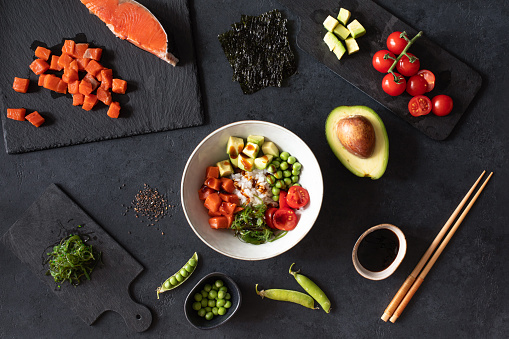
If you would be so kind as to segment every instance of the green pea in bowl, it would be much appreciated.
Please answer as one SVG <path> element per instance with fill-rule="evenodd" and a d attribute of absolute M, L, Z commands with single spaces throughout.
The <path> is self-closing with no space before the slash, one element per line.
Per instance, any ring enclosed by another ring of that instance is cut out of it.
<path fill-rule="evenodd" d="M 313 153 L 306 143 L 295 134 L 287 129 L 276 124 L 262 121 L 239 121 L 220 128 L 214 131 L 202 140 L 196 147 L 189 158 L 184 170 L 181 185 L 181 200 L 184 213 L 190 226 L 195 233 L 203 242 L 216 251 L 229 257 L 242 260 L 260 260 L 272 258 L 289 250 L 303 239 L 313 226 L 319 214 L 323 197 L 323 183 L 322 174 L 318 163 Z M 233 136 L 245 139 L 250 135 L 256 135 L 263 136 L 266 141 L 272 141 L 280 151 L 285 151 L 294 156 L 302 166 L 298 183 L 309 192 L 310 200 L 306 206 L 296 211 L 299 220 L 297 226 L 283 237 L 272 242 L 256 245 L 240 241 L 231 229 L 212 229 L 209 224 L 209 216 L 203 200 L 199 199 L 198 192 L 205 182 L 205 172 L 208 166 L 214 166 L 219 162 L 229 158 L 226 150 L 229 137 Z"/>

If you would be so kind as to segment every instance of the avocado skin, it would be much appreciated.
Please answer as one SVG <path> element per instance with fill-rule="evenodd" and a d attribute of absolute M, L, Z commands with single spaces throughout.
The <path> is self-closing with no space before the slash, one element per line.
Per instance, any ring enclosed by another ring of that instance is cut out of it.
<path fill-rule="evenodd" d="M 387 166 L 389 155 L 389 142 L 386 130 L 382 120 L 371 108 L 364 106 L 340 106 L 332 110 L 326 121 L 325 127 L 327 140 L 331 149 L 343 165 L 351 172 L 357 176 L 362 177 L 369 177 L 374 180 L 379 179 L 385 172 Z M 370 119 L 376 132 L 376 141 L 377 145 L 374 154 L 368 159 L 362 159 L 348 152 L 341 144 L 335 132 L 335 126 L 338 121 L 347 117 L 360 114 Z M 374 170 L 367 172 L 363 170 L 362 166 L 355 166 L 356 163 L 361 165 L 366 163 L 370 164 L 375 163 L 376 167 Z"/>

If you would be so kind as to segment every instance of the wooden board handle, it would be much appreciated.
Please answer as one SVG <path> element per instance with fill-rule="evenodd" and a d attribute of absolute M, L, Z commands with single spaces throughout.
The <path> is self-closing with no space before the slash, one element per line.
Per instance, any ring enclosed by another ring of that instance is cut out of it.
<path fill-rule="evenodd" d="M 137 332 L 143 332 L 149 328 L 152 322 L 152 315 L 150 310 L 146 306 L 137 303 L 128 297 L 127 296 L 126 301 L 122 303 L 119 307 L 112 308 L 112 310 L 120 314 L 123 318 L 126 324 L 132 329 Z"/>
<path fill-rule="evenodd" d="M 411 287 L 415 280 L 415 276 L 414 278 L 411 274 L 405 281 L 396 294 L 384 312 L 384 313 L 381 318 L 383 321 L 387 322 L 389 319 L 393 314 L 405 296 L 407 292 Z"/>
<path fill-rule="evenodd" d="M 399 317 L 420 286 L 424 280 L 420 277 L 418 277 L 413 284 L 406 295 L 397 308 L 390 320 L 393 324 Z"/>

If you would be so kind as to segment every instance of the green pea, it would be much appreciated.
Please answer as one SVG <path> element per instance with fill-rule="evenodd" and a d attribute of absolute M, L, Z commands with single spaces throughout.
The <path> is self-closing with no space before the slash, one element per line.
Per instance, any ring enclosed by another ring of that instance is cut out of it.
<path fill-rule="evenodd" d="M 302 166 L 299 162 L 296 162 L 294 163 L 292 168 L 295 169 L 299 170 L 303 167 Z"/>
<path fill-rule="evenodd" d="M 274 184 L 276 180 L 274 177 L 275 176 L 269 175 L 266 178 L 267 183 L 271 184 L 269 185 L 274 185 Z"/>
<path fill-rule="evenodd" d="M 193 258 L 191 258 L 188 262 L 189 265 L 193 267 L 195 267 L 197 263 L 197 261 Z"/>
<path fill-rule="evenodd" d="M 208 299 L 213 299 L 217 298 L 218 292 L 214 290 L 212 290 L 209 292 Z"/>
<path fill-rule="evenodd" d="M 212 307 L 207 307 L 205 308 L 206 312 L 211 312 L 212 311 Z"/>
<path fill-rule="evenodd" d="M 202 294 L 198 293 L 197 292 L 194 296 L 194 300 L 200 302 L 203 298 Z"/>
<path fill-rule="evenodd" d="M 212 286 L 212 290 L 218 291 L 218 287 L 214 285 Z"/>
<path fill-rule="evenodd" d="M 218 315 L 218 308 L 217 307 L 213 307 L 212 309 L 212 313 L 215 315 Z"/>
<path fill-rule="evenodd" d="M 176 277 L 175 276 L 171 276 L 173 277 L 170 277 L 169 282 L 172 285 L 177 285 L 178 283 L 178 281 Z"/>
<path fill-rule="evenodd" d="M 225 299 L 227 300 L 231 299 L 231 297 L 230 293 L 226 293 Z"/>
<path fill-rule="evenodd" d="M 218 293 L 217 299 L 219 299 L 220 300 L 225 298 L 226 294 L 226 292 L 222 290 L 221 289 Z"/>
<path fill-rule="evenodd" d="M 208 311 L 205 315 L 205 319 L 208 320 L 212 320 L 214 316 L 214 315 L 211 310 L 209 313 Z"/>
<path fill-rule="evenodd" d="M 280 169 L 283 170 L 283 171 L 288 169 L 289 165 L 287 162 L 282 162 L 280 165 Z"/>
<path fill-rule="evenodd" d="M 163 288 L 168 289 L 171 287 L 171 283 L 170 280 L 166 280 L 163 284 Z"/>
<path fill-rule="evenodd" d="M 175 277 L 178 282 L 182 282 L 184 279 L 184 278 L 180 273 L 180 272 L 176 274 Z"/>
<path fill-rule="evenodd" d="M 228 300 L 228 302 L 227 300 L 224 306 L 226 308 L 230 308 L 232 305 L 231 301 Z"/>
<path fill-rule="evenodd" d="M 204 290 L 207 292 L 210 292 L 212 288 L 213 287 L 209 284 L 207 284 L 204 286 Z"/>
<path fill-rule="evenodd" d="M 277 169 L 276 168 L 272 163 L 271 166 L 270 164 L 267 168 L 267 171 L 270 173 L 275 173 Z"/>
<path fill-rule="evenodd" d="M 198 256 L 196 252 L 195 252 L 192 257 L 188 260 L 184 266 L 174 274 L 164 281 L 156 290 L 157 294 L 157 298 L 159 299 L 159 294 L 164 292 L 175 288 L 179 286 L 186 281 L 189 276 L 193 273 L 198 262 Z"/>
<path fill-rule="evenodd" d="M 289 186 L 293 183 L 292 182 L 291 178 L 287 177 L 283 179 L 285 180 L 284 181 L 285 185 Z"/>
<path fill-rule="evenodd" d="M 275 178 L 278 179 L 282 179 L 283 177 L 283 172 L 280 170 L 278 170 L 274 175 Z"/>
<path fill-rule="evenodd" d="M 291 186 L 302 186 L 298 183 L 296 183 Z"/>
<path fill-rule="evenodd" d="M 226 291 L 228 290 L 226 286 L 223 286 L 219 288 L 219 292 L 220 291 L 228 292 Z"/>
<path fill-rule="evenodd" d="M 294 183 L 297 183 L 299 181 L 299 177 L 298 175 L 294 175 L 291 177 L 291 181 Z"/>
<path fill-rule="evenodd" d="M 276 187 L 273 187 L 272 190 L 272 194 L 275 195 L 279 195 L 280 193 L 280 189 Z"/>
<path fill-rule="evenodd" d="M 287 161 L 290 155 L 288 152 L 284 151 L 285 152 L 280 153 L 280 158 L 285 161 Z"/>
<path fill-rule="evenodd" d="M 184 268 L 179 271 L 179 273 L 183 276 L 181 277 L 185 277 L 183 278 L 187 277 L 189 274 L 188 270 L 187 272 Z"/>
<path fill-rule="evenodd" d="M 294 156 L 290 156 L 287 161 L 289 164 L 294 164 L 296 162 L 296 158 Z"/>
<path fill-rule="evenodd" d="M 197 302 L 199 301 L 195 302 L 192 304 L 192 308 L 197 311 L 200 310 L 202 305 L 201 306 L 201 302 Z"/>
<path fill-rule="evenodd" d="M 208 296 L 208 292 L 207 292 L 204 290 L 203 290 L 200 292 L 203 298 L 207 298 Z"/>
<path fill-rule="evenodd" d="M 279 195 L 274 195 L 272 198 L 272 200 L 277 202 L 278 200 L 279 202 Z"/>
<path fill-rule="evenodd" d="M 278 180 L 275 185 L 276 188 L 280 189 L 284 187 L 284 182 L 280 180 Z"/>
<path fill-rule="evenodd" d="M 314 299 L 310 295 L 300 292 L 291 290 L 279 289 L 273 289 L 258 291 L 258 285 L 256 285 L 255 288 L 257 294 L 264 298 L 264 297 L 275 300 L 292 302 L 303 306 L 309 308 L 314 309 Z"/>
<path fill-rule="evenodd" d="M 292 271 L 291 269 L 294 264 L 290 266 L 289 272 L 303 288 L 313 299 L 317 301 L 325 312 L 329 314 L 331 307 L 331 303 L 325 294 L 312 280 L 307 277 L 303 275 L 298 273 L 300 271 Z"/>
<path fill-rule="evenodd" d="M 290 177 L 292 176 L 292 172 L 288 170 L 286 170 L 283 172 L 283 176 L 286 178 Z"/>
<path fill-rule="evenodd" d="M 227 300 L 221 299 L 220 299 L 216 302 L 216 306 L 219 307 L 223 307 L 225 305 L 226 301 Z"/>
<path fill-rule="evenodd" d="M 191 273 L 194 269 L 193 266 L 188 263 L 188 264 L 185 265 L 184 268 L 187 272 Z"/>
<path fill-rule="evenodd" d="M 224 282 L 221 280 L 217 280 L 215 283 L 215 285 L 218 289 L 224 285 Z"/>
<path fill-rule="evenodd" d="M 292 171 L 292 174 L 295 175 L 299 175 L 300 174 L 300 170 L 298 170 L 294 168 Z"/>
<path fill-rule="evenodd" d="M 203 307 L 207 307 L 208 305 L 208 299 L 202 299 L 201 302 L 201 306 Z"/>
<path fill-rule="evenodd" d="M 202 308 L 198 311 L 198 315 L 201 317 L 204 317 L 206 313 L 206 310 Z"/>
<path fill-rule="evenodd" d="M 225 307 L 219 307 L 218 312 L 219 315 L 225 315 L 227 311 Z"/>
<path fill-rule="evenodd" d="M 274 160 L 270 163 L 276 167 L 274 168 L 279 168 L 281 164 L 279 161 L 275 160 Z"/>

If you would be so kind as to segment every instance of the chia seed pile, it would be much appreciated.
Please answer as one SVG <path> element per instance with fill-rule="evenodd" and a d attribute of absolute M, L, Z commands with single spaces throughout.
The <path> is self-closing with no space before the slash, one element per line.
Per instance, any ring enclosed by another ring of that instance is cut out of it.
<path fill-rule="evenodd" d="M 145 183 L 143 189 L 138 191 L 130 206 L 127 207 L 124 215 L 131 210 L 134 210 L 136 218 L 145 218 L 140 222 L 146 222 L 150 226 L 154 226 L 156 222 L 168 215 L 168 207 L 174 207 L 170 205 L 166 196 L 159 193 L 158 189 L 154 189 Z"/>

